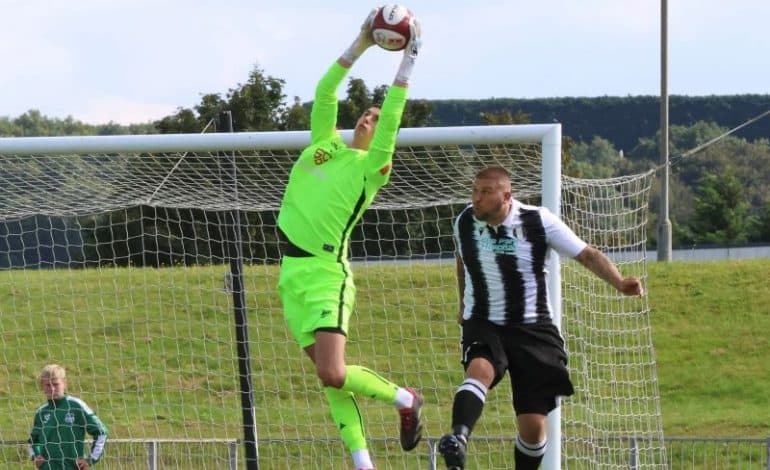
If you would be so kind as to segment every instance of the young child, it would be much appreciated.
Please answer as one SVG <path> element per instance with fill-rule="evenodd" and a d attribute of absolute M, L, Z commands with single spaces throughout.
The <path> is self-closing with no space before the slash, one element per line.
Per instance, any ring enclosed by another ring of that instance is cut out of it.
<path fill-rule="evenodd" d="M 55 364 L 45 365 L 40 375 L 40 386 L 48 401 L 36 410 L 30 438 L 29 454 L 36 467 L 43 470 L 86 470 L 97 462 L 103 454 L 105 442 L 107 438 L 107 428 L 96 415 L 82 400 L 66 394 L 67 382 L 65 368 Z M 94 440 L 88 458 L 84 452 L 84 441 L 86 432 L 93 436 Z"/>

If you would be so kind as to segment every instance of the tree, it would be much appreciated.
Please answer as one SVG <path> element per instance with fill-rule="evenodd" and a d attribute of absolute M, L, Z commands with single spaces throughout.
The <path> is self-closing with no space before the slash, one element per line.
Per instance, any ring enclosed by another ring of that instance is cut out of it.
<path fill-rule="evenodd" d="M 21 127 L 24 136 L 44 136 L 51 135 L 50 128 L 51 121 L 49 120 L 38 111 L 33 109 L 15 119 L 14 122 L 20 129 Z"/>
<path fill-rule="evenodd" d="M 372 106 L 381 106 L 388 89 L 388 85 L 380 85 L 370 92 L 364 81 L 357 78 L 350 78 L 347 89 L 347 97 L 339 102 L 338 127 L 344 129 L 350 129 L 354 127 L 358 119 L 365 110 Z M 423 127 L 431 121 L 432 108 L 429 102 L 425 100 L 409 100 L 402 116 L 401 127 Z"/>
<path fill-rule="evenodd" d="M 431 122 L 432 110 L 430 103 L 426 100 L 411 100 L 408 101 L 402 117 L 401 127 L 423 127 L 427 125 Z"/>
<path fill-rule="evenodd" d="M 293 105 L 288 109 L 282 121 L 281 130 L 308 130 L 310 126 L 309 116 L 307 110 L 302 104 L 299 97 L 295 96 Z"/>
<path fill-rule="evenodd" d="M 519 110 L 513 115 L 507 110 L 501 110 L 503 111 L 489 112 L 480 112 L 481 121 L 487 125 L 525 124 L 530 123 L 530 115 Z"/>
<path fill-rule="evenodd" d="M 220 113 L 228 109 L 228 103 L 218 94 L 210 93 L 202 96 L 200 104 L 195 106 L 195 110 L 198 114 L 198 120 L 199 124 L 203 124 L 204 129 L 212 120 L 217 123 Z"/>
<path fill-rule="evenodd" d="M 692 229 L 696 241 L 711 243 L 732 243 L 746 241 L 749 205 L 745 197 L 741 183 L 736 177 L 733 170 L 729 170 L 721 174 L 706 174 L 700 182 L 700 188 L 695 199 L 695 211 Z"/>
<path fill-rule="evenodd" d="M 177 112 L 173 115 L 165 117 L 154 123 L 160 134 L 175 133 L 199 133 L 202 129 L 199 121 L 193 110 L 186 108 L 178 108 Z"/>
<path fill-rule="evenodd" d="M 374 105 L 372 95 L 369 91 L 364 81 L 361 79 L 350 77 L 347 88 L 347 98 L 339 101 L 338 108 L 338 120 L 337 124 L 338 128 L 346 129 L 350 129 L 354 128 L 358 119 L 364 111 Z"/>
<path fill-rule="evenodd" d="M 770 202 L 766 202 L 760 209 L 757 216 L 752 218 L 749 222 L 749 240 L 755 242 L 766 242 L 770 241 Z"/>
<path fill-rule="evenodd" d="M 285 113 L 285 96 L 282 91 L 285 81 L 265 74 L 259 66 L 255 66 L 250 73 L 247 81 L 228 91 L 228 104 L 233 116 L 234 127 L 235 131 L 270 131 L 279 129 L 281 116 Z"/>
<path fill-rule="evenodd" d="M 565 167 L 565 173 L 569 175 L 584 178 L 610 178 L 624 173 L 628 168 L 626 161 L 610 141 L 597 136 L 595 136 L 590 143 L 579 142 L 572 145 L 571 150 L 572 159 L 569 165 Z"/>
<path fill-rule="evenodd" d="M 13 137 L 21 135 L 21 131 L 16 124 L 11 122 L 9 118 L 5 117 L 0 117 L 0 137 Z"/>

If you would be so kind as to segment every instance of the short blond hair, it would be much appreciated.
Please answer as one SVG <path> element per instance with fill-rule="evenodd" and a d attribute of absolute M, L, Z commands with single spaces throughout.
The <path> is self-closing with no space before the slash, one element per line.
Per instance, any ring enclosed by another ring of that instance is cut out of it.
<path fill-rule="evenodd" d="M 62 379 L 66 379 L 66 373 L 65 368 L 57 364 L 50 364 L 45 366 L 42 370 L 40 374 L 40 380 Z"/>

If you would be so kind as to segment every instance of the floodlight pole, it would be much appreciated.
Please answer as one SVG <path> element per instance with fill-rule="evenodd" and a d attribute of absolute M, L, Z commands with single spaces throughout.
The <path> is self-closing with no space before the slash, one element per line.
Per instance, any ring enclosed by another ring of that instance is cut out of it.
<path fill-rule="evenodd" d="M 661 88 L 660 115 L 660 162 L 662 169 L 661 181 L 657 251 L 657 261 L 672 261 L 672 229 L 669 217 L 669 177 L 670 173 L 669 158 L 669 110 L 667 70 L 668 62 L 667 40 L 668 34 L 668 17 L 667 0 L 661 0 L 661 28 L 660 32 L 661 46 L 661 74 L 660 78 Z"/>

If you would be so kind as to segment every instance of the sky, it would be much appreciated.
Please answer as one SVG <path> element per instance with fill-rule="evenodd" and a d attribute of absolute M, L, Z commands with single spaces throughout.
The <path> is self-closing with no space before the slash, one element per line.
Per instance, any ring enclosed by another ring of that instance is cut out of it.
<path fill-rule="evenodd" d="M 317 79 L 352 41 L 369 9 L 382 3 L 347 0 L 0 0 L 0 117 L 16 117 L 33 108 L 50 117 L 67 117 L 93 124 L 150 122 L 199 103 L 202 94 L 222 94 L 244 82 L 255 66 L 267 75 L 284 80 L 287 100 L 311 101 Z M 421 20 L 424 43 L 410 82 L 411 99 L 471 99 L 661 95 L 661 0 L 402 0 Z M 668 0 L 668 93 L 692 96 L 770 93 L 770 36 L 766 19 L 770 18 L 769 0 Z M 392 82 L 402 54 L 373 48 L 356 63 L 349 76 L 363 79 L 370 88 Z"/>

